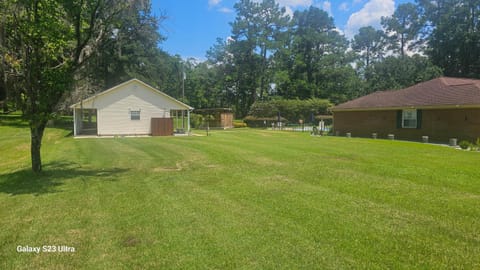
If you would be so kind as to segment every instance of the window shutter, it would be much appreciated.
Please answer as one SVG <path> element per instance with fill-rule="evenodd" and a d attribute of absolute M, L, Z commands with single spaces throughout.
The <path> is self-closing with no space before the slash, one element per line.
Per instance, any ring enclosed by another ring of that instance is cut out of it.
<path fill-rule="evenodd" d="M 403 128 L 402 127 L 402 110 L 398 110 L 397 113 L 397 129 Z"/>
<path fill-rule="evenodd" d="M 422 125 L 422 110 L 417 109 L 417 129 L 421 129 Z"/>

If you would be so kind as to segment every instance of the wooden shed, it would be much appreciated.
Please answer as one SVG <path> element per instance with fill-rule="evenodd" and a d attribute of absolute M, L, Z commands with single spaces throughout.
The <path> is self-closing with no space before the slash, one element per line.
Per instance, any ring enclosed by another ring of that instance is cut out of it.
<path fill-rule="evenodd" d="M 233 128 L 233 122 L 234 118 L 233 111 L 231 108 L 209 108 L 205 109 L 196 109 L 194 112 L 201 115 L 205 116 L 209 115 L 213 116 L 213 119 L 209 121 L 209 127 L 212 128 L 217 128 L 224 129 Z"/>
<path fill-rule="evenodd" d="M 158 136 L 173 135 L 175 127 L 174 123 L 182 123 L 186 126 L 176 129 L 189 132 L 190 130 L 190 112 L 193 108 L 175 99 L 145 83 L 137 79 L 132 79 L 72 105 L 74 117 L 74 136 L 85 135 L 110 136 L 125 135 L 149 135 Z M 180 116 L 187 119 L 180 121 L 174 119 L 175 116 Z"/>

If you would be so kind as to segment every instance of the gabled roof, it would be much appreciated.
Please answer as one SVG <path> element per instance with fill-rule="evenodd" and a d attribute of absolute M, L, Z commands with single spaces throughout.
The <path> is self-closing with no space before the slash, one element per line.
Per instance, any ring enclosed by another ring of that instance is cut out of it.
<path fill-rule="evenodd" d="M 416 108 L 437 108 L 460 107 L 480 107 L 480 80 L 445 77 L 442 77 L 421 83 L 415 85 L 401 90 L 379 91 L 338 105 L 332 108 L 332 111 L 378 110 L 383 109 Z"/>
<path fill-rule="evenodd" d="M 85 103 L 95 99 L 100 96 L 106 95 L 114 91 L 119 89 L 124 86 L 134 82 L 142 85 L 151 91 L 176 103 L 188 110 L 193 110 L 194 108 L 189 106 L 182 102 L 168 95 L 141 81 L 135 78 L 115 86 L 111 88 L 92 96 L 81 101 L 70 106 L 70 108 L 74 108 L 80 106 L 81 102 Z"/>

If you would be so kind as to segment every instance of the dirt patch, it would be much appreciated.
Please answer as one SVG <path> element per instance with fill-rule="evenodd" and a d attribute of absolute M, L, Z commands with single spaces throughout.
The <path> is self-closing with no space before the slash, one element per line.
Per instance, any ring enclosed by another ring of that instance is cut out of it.
<path fill-rule="evenodd" d="M 29 144 L 21 144 L 17 146 L 14 148 L 18 151 L 25 151 L 29 150 L 30 146 Z"/>
<path fill-rule="evenodd" d="M 153 169 L 153 172 L 168 172 L 181 171 L 184 167 L 184 166 L 181 162 L 177 162 L 175 165 L 175 167 L 157 167 Z"/>
<path fill-rule="evenodd" d="M 282 162 L 273 160 L 265 157 L 255 157 L 257 158 L 253 158 L 254 163 L 263 166 L 282 166 L 283 164 Z"/>
<path fill-rule="evenodd" d="M 128 236 L 126 236 L 122 241 L 121 245 L 124 247 L 133 247 L 139 245 L 141 242 L 141 240 L 134 236 L 130 235 Z"/>
<path fill-rule="evenodd" d="M 296 180 L 283 175 L 270 175 L 272 176 L 268 176 L 260 178 L 259 181 L 256 182 L 257 185 L 266 187 L 267 186 L 269 187 L 281 185 L 289 185 L 298 181 Z"/>

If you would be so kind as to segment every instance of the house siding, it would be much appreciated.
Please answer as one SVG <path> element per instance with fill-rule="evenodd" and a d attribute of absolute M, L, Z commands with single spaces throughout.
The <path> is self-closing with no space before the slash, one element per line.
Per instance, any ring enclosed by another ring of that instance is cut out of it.
<path fill-rule="evenodd" d="M 151 118 L 159 118 L 170 117 L 170 109 L 183 109 L 173 102 L 165 98 L 159 98 L 158 94 L 140 84 L 132 83 L 111 92 L 107 95 L 100 96 L 86 103 L 84 106 L 89 107 L 97 108 L 98 116 L 97 115 L 98 136 L 111 135 L 147 135 L 151 134 Z M 131 120 L 130 115 L 130 111 L 136 111 L 140 109 L 140 120 Z"/>
<path fill-rule="evenodd" d="M 449 138 L 456 138 L 459 140 L 464 140 L 475 141 L 480 135 L 480 109 L 424 109 L 422 112 L 421 127 L 417 129 L 413 128 L 397 128 L 397 110 L 369 111 L 338 111 L 334 112 L 334 130 L 336 134 L 343 136 L 349 131 L 353 137 L 371 137 L 373 133 L 377 133 L 378 138 L 387 138 L 387 134 L 394 134 L 396 139 L 421 141 L 422 136 L 429 136 L 430 141 L 435 142 L 448 142 Z"/>

